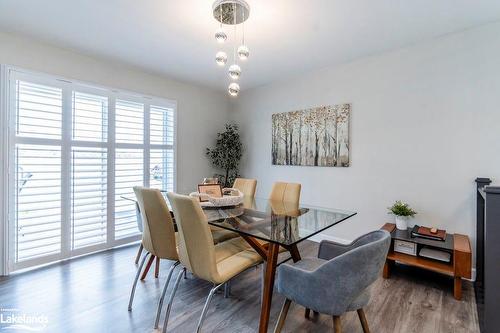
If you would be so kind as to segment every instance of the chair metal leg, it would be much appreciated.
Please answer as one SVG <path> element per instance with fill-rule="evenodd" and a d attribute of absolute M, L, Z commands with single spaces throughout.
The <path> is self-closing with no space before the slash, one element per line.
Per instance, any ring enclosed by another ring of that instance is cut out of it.
<path fill-rule="evenodd" d="M 211 289 L 208 296 L 205 304 L 200 317 L 196 332 L 199 333 L 201 332 L 201 328 L 207 312 L 209 307 L 209 305 L 214 294 L 220 287 L 224 285 L 224 283 L 223 283 L 221 284 L 220 284 Z"/>
<path fill-rule="evenodd" d="M 158 278 L 159 276 L 160 262 L 160 258 L 158 257 L 156 257 L 155 273 L 155 278 Z"/>
<path fill-rule="evenodd" d="M 168 273 L 166 281 L 160 297 L 157 309 L 157 312 L 154 327 L 156 330 L 158 327 L 164 300 L 168 287 L 170 280 L 174 270 L 180 263 L 179 261 L 176 261 L 171 267 Z"/>
<path fill-rule="evenodd" d="M 166 333 L 169 317 L 172 306 L 173 300 L 182 276 L 185 271 L 184 267 L 179 273 L 175 281 L 175 283 L 173 289 L 170 294 L 166 312 L 164 323 L 162 330 L 163 333 Z"/>
<path fill-rule="evenodd" d="M 138 252 L 136 256 L 135 263 L 136 264 L 138 264 L 141 256 L 142 254 L 143 249 L 143 245 L 141 242 Z"/>
<path fill-rule="evenodd" d="M 341 333 L 341 325 L 340 316 L 333 316 L 334 332 L 335 333 Z"/>
<path fill-rule="evenodd" d="M 361 323 L 363 330 L 364 333 L 370 333 L 370 332 L 366 317 L 363 309 L 361 308 L 362 309 L 358 309 L 357 312 Z"/>
<path fill-rule="evenodd" d="M 287 299 L 286 299 L 283 305 L 280 313 L 278 319 L 277 323 L 274 330 L 274 333 L 280 333 L 284 325 L 285 321 L 291 302 L 291 300 Z"/>
<path fill-rule="evenodd" d="M 227 281 L 224 285 L 224 298 L 229 298 L 231 293 L 231 280 Z"/>
<path fill-rule="evenodd" d="M 132 309 L 132 305 L 135 293 L 136 286 L 142 269 L 146 260 L 150 254 L 148 251 L 144 256 L 137 270 L 137 271 L 133 284 L 129 301 L 128 310 L 129 311 L 133 310 Z"/>

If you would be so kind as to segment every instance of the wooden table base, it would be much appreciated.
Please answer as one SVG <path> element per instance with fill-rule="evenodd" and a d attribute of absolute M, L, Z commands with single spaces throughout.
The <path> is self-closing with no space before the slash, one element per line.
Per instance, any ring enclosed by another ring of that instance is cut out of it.
<path fill-rule="evenodd" d="M 269 321 L 274 285 L 277 262 L 280 246 L 275 243 L 269 243 L 261 244 L 259 241 L 252 237 L 244 235 L 241 236 L 254 248 L 256 252 L 260 254 L 264 261 L 266 261 L 263 290 L 263 294 L 259 326 L 259 333 L 266 333 L 269 325 Z M 290 254 L 295 263 L 301 259 L 300 254 L 296 245 L 293 245 L 286 248 Z"/>

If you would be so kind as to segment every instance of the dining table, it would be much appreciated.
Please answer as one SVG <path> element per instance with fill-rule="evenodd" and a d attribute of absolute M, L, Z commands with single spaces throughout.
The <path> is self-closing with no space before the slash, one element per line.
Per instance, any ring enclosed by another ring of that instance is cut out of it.
<path fill-rule="evenodd" d="M 276 271 L 278 266 L 284 262 L 290 260 L 296 262 L 302 259 L 297 245 L 302 242 L 354 216 L 357 212 L 338 209 L 334 209 L 283 201 L 277 201 L 256 197 L 244 197 L 242 203 L 236 206 L 216 207 L 208 202 L 200 203 L 210 225 L 237 233 L 262 257 L 264 264 L 263 290 L 259 326 L 259 333 L 265 333 L 268 329 Z M 278 253 L 287 251 L 290 256 L 278 263 Z"/>

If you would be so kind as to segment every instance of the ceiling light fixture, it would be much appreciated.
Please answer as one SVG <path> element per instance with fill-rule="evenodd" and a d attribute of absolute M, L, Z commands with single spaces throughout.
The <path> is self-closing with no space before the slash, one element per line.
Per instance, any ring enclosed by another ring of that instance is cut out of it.
<path fill-rule="evenodd" d="M 230 84 L 228 88 L 228 91 L 231 96 L 236 97 L 238 95 L 240 88 L 238 83 L 234 82 L 230 83 Z"/>
<path fill-rule="evenodd" d="M 227 36 L 226 34 L 222 28 L 220 28 L 216 31 L 215 36 L 215 40 L 216 38 L 217 42 L 222 44 L 223 43 L 227 40 Z"/>
<path fill-rule="evenodd" d="M 227 60 L 227 54 L 223 51 L 218 51 L 216 55 L 216 63 L 220 66 L 224 66 L 226 64 Z"/>
<path fill-rule="evenodd" d="M 214 18 L 219 22 L 219 27 L 214 35 L 218 43 L 224 43 L 228 38 L 223 26 L 224 25 L 230 25 L 234 26 L 233 55 L 233 63 L 229 68 L 228 72 L 229 76 L 232 80 L 238 80 L 241 75 L 241 67 L 238 65 L 237 60 L 246 60 L 249 56 L 249 50 L 245 43 L 244 26 L 244 22 L 249 18 L 250 8 L 247 2 L 243 0 L 218 0 L 214 2 L 212 10 Z M 220 66 L 224 66 L 227 61 L 227 54 L 223 51 L 218 51 L 215 58 L 217 64 Z M 228 86 L 228 91 L 231 96 L 237 96 L 239 92 L 240 88 L 238 83 L 233 82 Z M 238 43 L 237 38 L 237 26 L 241 24 L 242 26 L 242 37 L 241 44 Z"/>
<path fill-rule="evenodd" d="M 239 65 L 235 64 L 234 64 L 230 66 L 228 72 L 231 79 L 235 80 L 239 79 L 241 73 L 241 69 Z"/>

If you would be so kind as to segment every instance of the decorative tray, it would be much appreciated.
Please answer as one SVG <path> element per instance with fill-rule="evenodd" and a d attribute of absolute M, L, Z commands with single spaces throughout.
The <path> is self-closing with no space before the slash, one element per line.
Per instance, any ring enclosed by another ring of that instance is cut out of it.
<path fill-rule="evenodd" d="M 215 197 L 204 193 L 194 192 L 190 193 L 190 197 L 198 197 L 200 200 L 200 205 L 205 208 L 206 207 L 215 207 L 219 208 L 224 207 L 233 207 L 238 205 L 242 203 L 244 196 L 242 192 L 237 189 L 231 188 L 226 188 L 223 191 L 224 193 L 229 192 L 232 194 L 228 195 L 224 195 L 221 197 Z"/>

